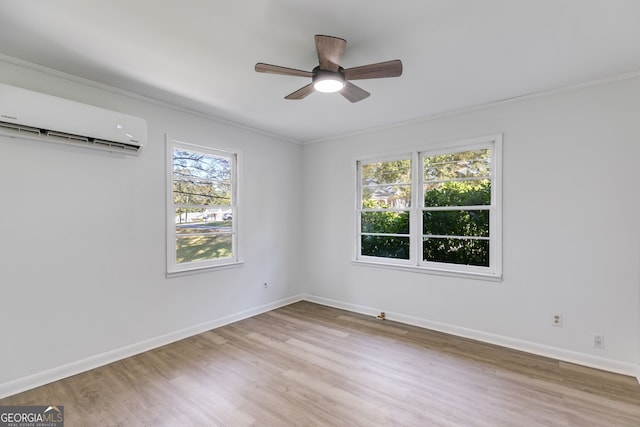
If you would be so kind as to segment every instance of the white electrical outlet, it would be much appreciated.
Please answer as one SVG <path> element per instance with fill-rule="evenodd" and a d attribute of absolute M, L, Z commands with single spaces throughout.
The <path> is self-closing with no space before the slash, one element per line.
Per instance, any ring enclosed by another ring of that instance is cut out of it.
<path fill-rule="evenodd" d="M 553 326 L 562 327 L 563 323 L 563 321 L 562 314 L 553 314 L 552 320 L 552 324 Z"/>
<path fill-rule="evenodd" d="M 602 335 L 593 335 L 593 348 L 600 349 L 604 349 L 604 336 Z"/>

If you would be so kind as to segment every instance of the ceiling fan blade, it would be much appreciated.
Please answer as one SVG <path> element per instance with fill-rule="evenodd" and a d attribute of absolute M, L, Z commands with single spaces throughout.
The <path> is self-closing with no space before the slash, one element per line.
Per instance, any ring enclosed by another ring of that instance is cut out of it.
<path fill-rule="evenodd" d="M 319 68 L 323 70 L 338 71 L 346 45 L 346 40 L 336 37 L 321 35 L 315 35 L 315 41 L 319 62 Z"/>
<path fill-rule="evenodd" d="M 293 100 L 297 100 L 302 99 L 309 95 L 310 94 L 315 90 L 312 83 L 309 84 L 301 88 L 286 96 L 285 99 Z"/>
<path fill-rule="evenodd" d="M 391 60 L 393 61 L 388 61 L 351 68 L 343 70 L 346 80 L 369 79 L 377 78 L 396 77 L 401 76 L 403 71 L 402 62 L 399 60 Z"/>
<path fill-rule="evenodd" d="M 360 101 L 370 96 L 370 93 L 359 87 L 349 82 L 347 82 L 345 86 L 340 93 L 348 100 L 353 103 Z"/>
<path fill-rule="evenodd" d="M 255 66 L 255 71 L 257 72 L 277 74 L 292 76 L 305 77 L 311 78 L 314 74 L 312 72 L 300 70 L 284 67 L 268 64 L 262 63 L 257 63 Z"/>

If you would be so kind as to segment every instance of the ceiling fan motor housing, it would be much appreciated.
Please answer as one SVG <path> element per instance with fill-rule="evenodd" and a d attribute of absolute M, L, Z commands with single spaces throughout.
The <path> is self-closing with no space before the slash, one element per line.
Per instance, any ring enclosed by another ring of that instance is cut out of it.
<path fill-rule="evenodd" d="M 339 71 L 332 71 L 320 69 L 318 66 L 313 69 L 312 83 L 315 89 L 322 92 L 336 92 L 342 89 L 346 83 L 346 79 L 342 71 L 342 67 L 339 67 Z"/>

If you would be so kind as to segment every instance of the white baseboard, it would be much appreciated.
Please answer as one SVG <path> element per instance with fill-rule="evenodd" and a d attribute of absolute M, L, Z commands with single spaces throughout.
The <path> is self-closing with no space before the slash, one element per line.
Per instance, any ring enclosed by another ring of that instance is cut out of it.
<path fill-rule="evenodd" d="M 163 335 L 77 361 L 0 384 L 0 399 L 83 372 L 157 348 L 198 334 L 284 306 L 303 300 L 302 296 L 293 296 L 234 314 Z"/>
<path fill-rule="evenodd" d="M 615 360 L 572 351 L 485 332 L 432 321 L 399 313 L 385 311 L 386 317 L 391 320 L 449 334 L 526 352 L 584 366 L 634 377 L 640 382 L 640 366 Z M 376 316 L 381 310 L 376 308 L 358 305 L 312 295 L 304 294 L 301 299 L 319 304 L 367 315 Z"/>

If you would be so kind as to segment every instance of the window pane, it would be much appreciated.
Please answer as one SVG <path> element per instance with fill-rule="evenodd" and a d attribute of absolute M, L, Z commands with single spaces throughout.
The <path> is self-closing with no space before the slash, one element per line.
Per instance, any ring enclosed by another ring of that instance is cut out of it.
<path fill-rule="evenodd" d="M 232 163 L 230 158 L 226 157 L 189 151 L 173 149 L 173 193 L 174 203 L 178 205 L 208 205 L 231 206 L 231 183 Z"/>
<path fill-rule="evenodd" d="M 233 257 L 232 242 L 232 235 L 220 233 L 207 235 L 203 234 L 189 234 L 176 236 L 176 262 L 181 263 Z"/>
<path fill-rule="evenodd" d="M 207 209 L 177 208 L 175 218 L 176 248 L 176 262 L 181 263 L 231 257 L 233 256 L 232 242 L 233 222 L 231 209 L 222 207 Z"/>
<path fill-rule="evenodd" d="M 175 212 L 176 234 L 191 234 L 194 232 L 204 233 L 217 232 L 232 232 L 232 212 L 231 208 L 220 206 L 205 209 L 203 208 L 177 208 Z"/>
<path fill-rule="evenodd" d="M 398 237 L 376 236 L 361 236 L 361 254 L 365 256 L 383 257 L 388 258 L 405 259 L 409 259 L 410 248 L 409 245 L 409 237 Z"/>
<path fill-rule="evenodd" d="M 411 159 L 403 159 L 405 160 L 388 161 L 372 163 L 362 163 L 362 184 L 366 185 L 372 182 L 379 184 L 410 183 L 411 181 Z"/>
<path fill-rule="evenodd" d="M 363 208 L 402 208 L 410 206 L 411 196 L 411 159 L 390 161 L 362 164 L 361 169 L 362 204 Z"/>
<path fill-rule="evenodd" d="M 464 210 L 460 211 L 423 211 L 423 234 L 485 237 L 489 236 L 489 210 Z"/>
<path fill-rule="evenodd" d="M 423 241 L 423 260 L 426 261 L 489 267 L 489 241 L 485 240 L 444 238 L 425 238 Z"/>
<path fill-rule="evenodd" d="M 470 178 L 489 178 L 491 175 L 491 149 L 482 149 L 470 151 L 458 152 L 441 155 L 424 157 L 424 181 L 435 181 Z"/>
<path fill-rule="evenodd" d="M 399 212 L 387 211 L 385 212 L 361 212 L 361 231 L 367 233 L 379 233 L 402 234 L 409 234 L 409 212 Z"/>
<path fill-rule="evenodd" d="M 405 208 L 410 207 L 411 195 L 411 189 L 410 185 L 393 185 L 386 184 L 382 185 L 371 185 L 362 189 L 362 208 Z"/>
<path fill-rule="evenodd" d="M 468 206 L 491 205 L 491 180 L 482 180 L 458 181 L 451 181 L 435 183 L 425 183 L 424 194 L 424 207 L 458 206 Z"/>

